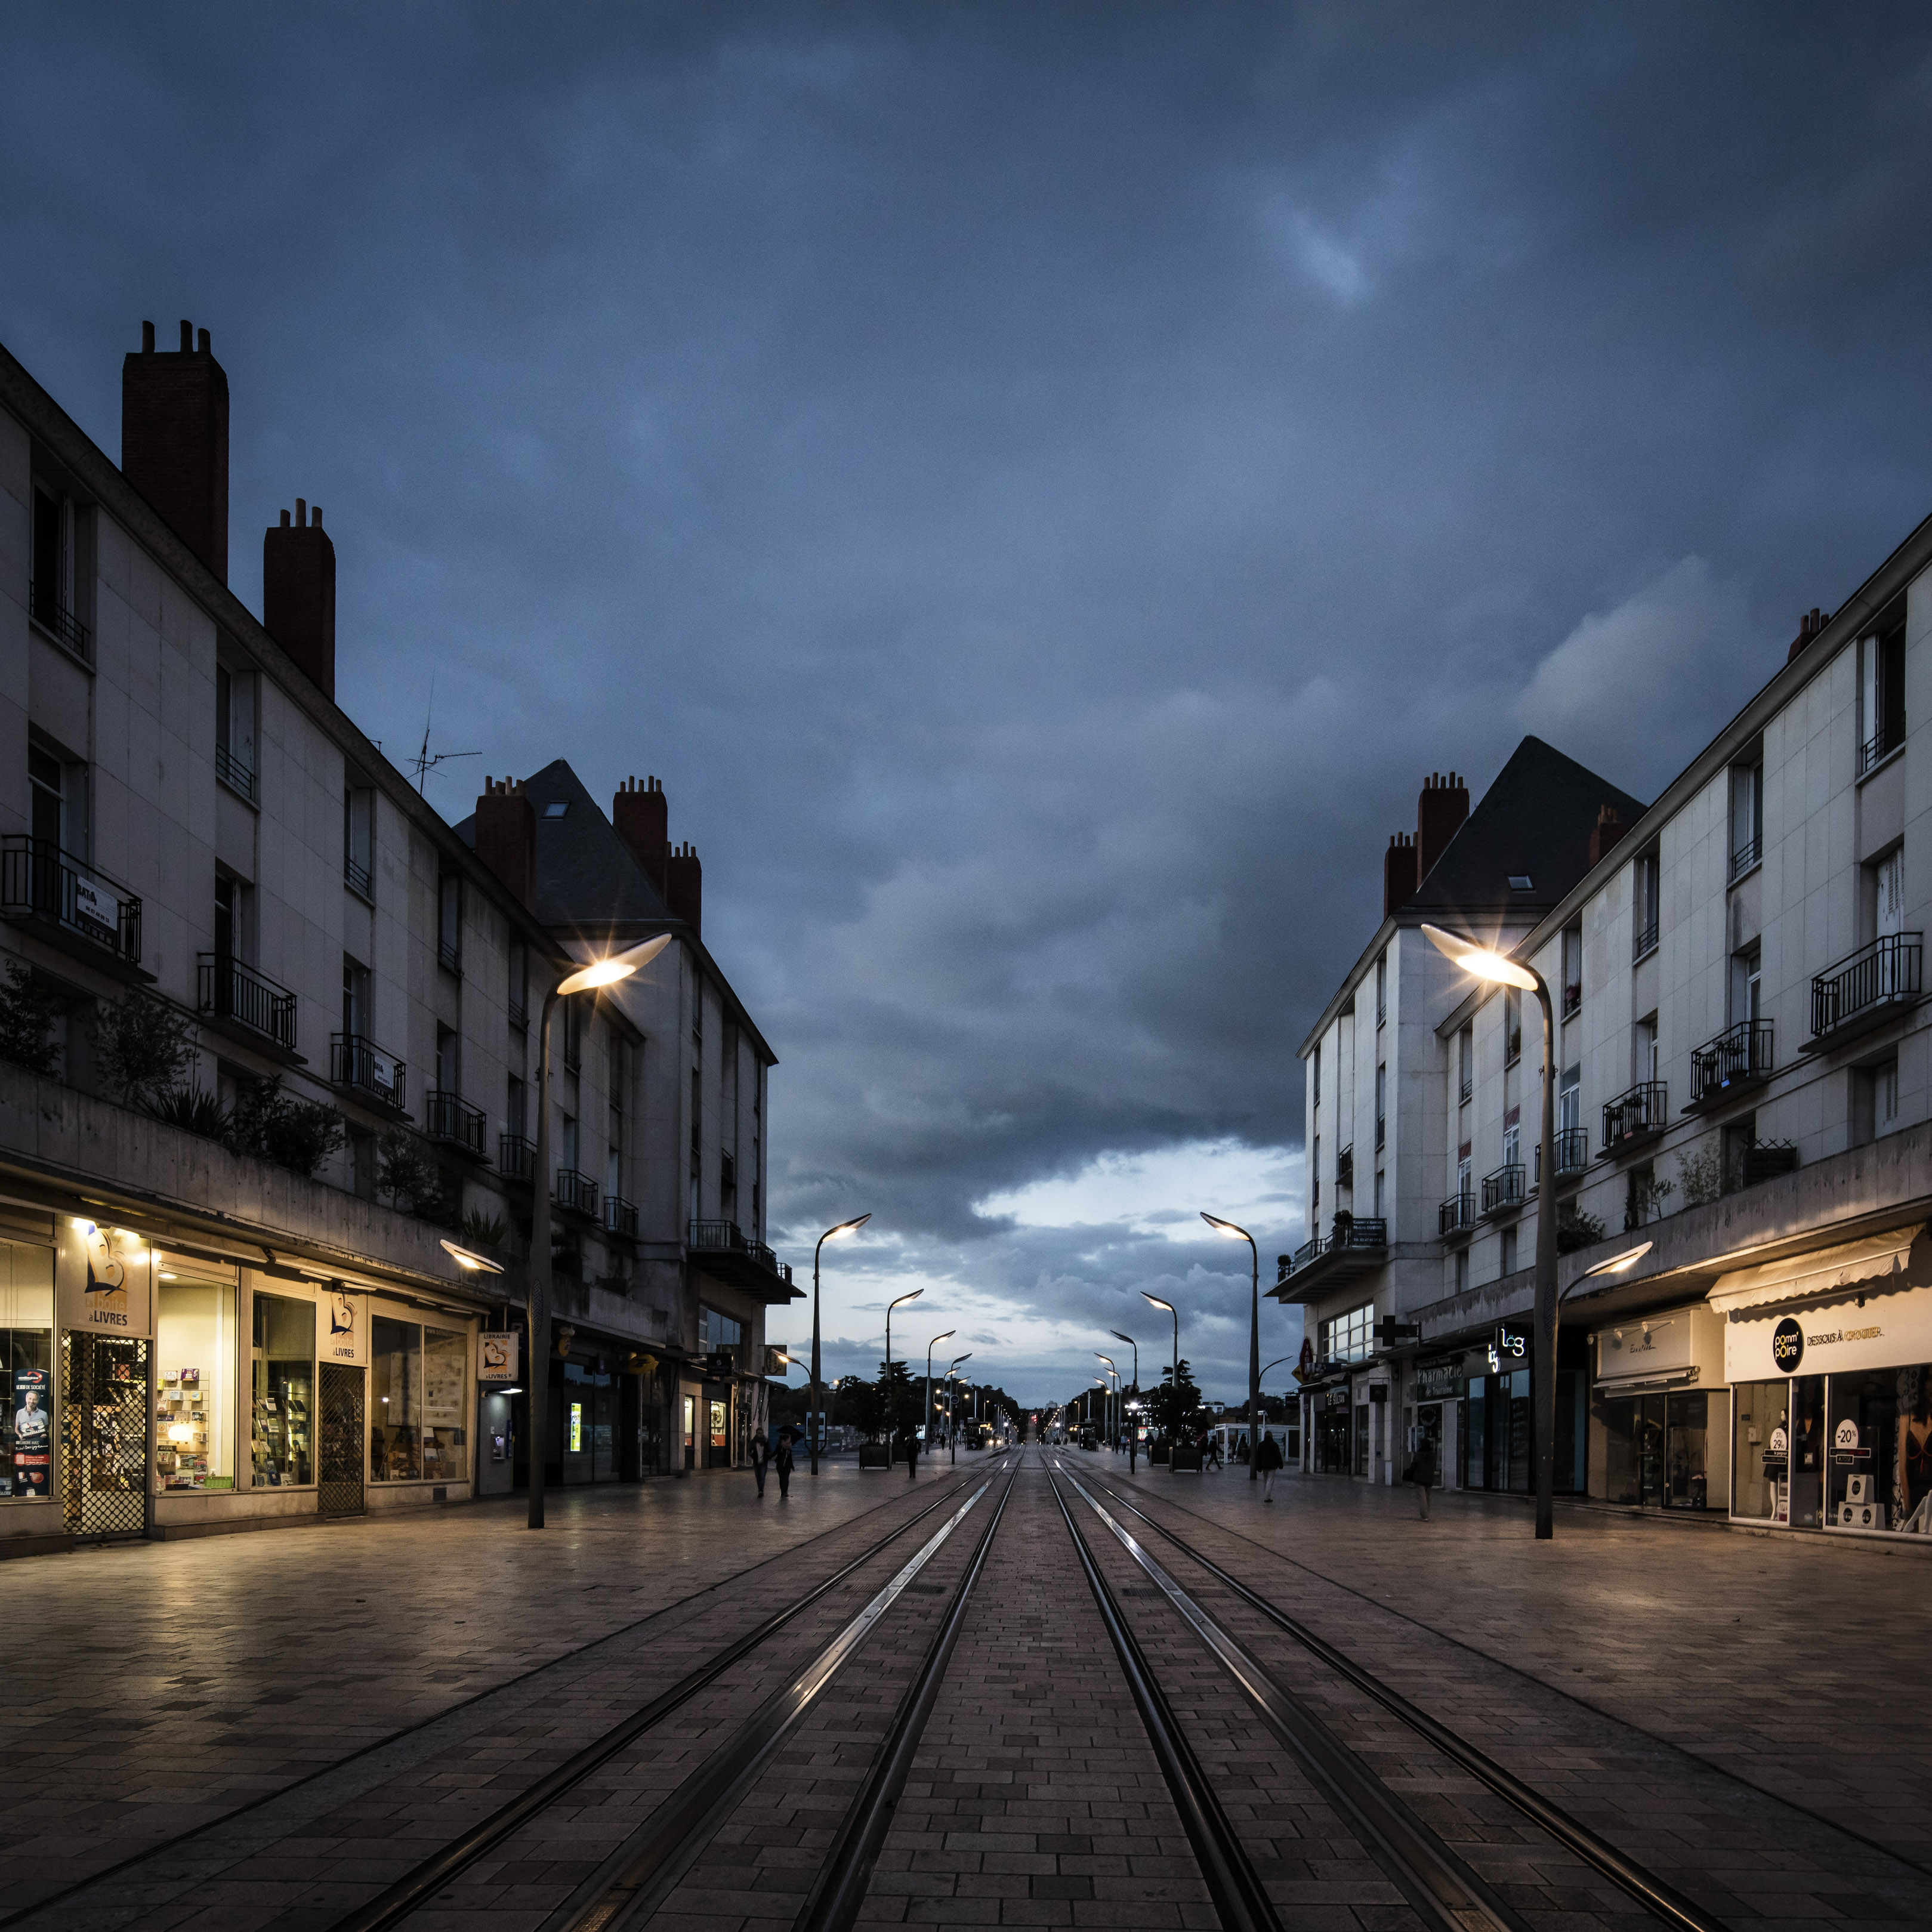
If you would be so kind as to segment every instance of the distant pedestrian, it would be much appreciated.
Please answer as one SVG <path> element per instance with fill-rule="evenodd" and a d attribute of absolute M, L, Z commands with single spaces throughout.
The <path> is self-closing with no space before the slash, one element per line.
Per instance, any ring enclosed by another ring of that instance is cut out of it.
<path fill-rule="evenodd" d="M 1429 1520 L 1430 1512 L 1430 1491 L 1436 1484 L 1438 1475 L 1436 1452 L 1432 1443 L 1425 1441 L 1417 1451 L 1409 1472 L 1409 1479 L 1417 1488 L 1420 1519 Z"/>
<path fill-rule="evenodd" d="M 770 1445 L 766 1435 L 760 1432 L 753 1436 L 751 1445 L 751 1461 L 756 1481 L 758 1496 L 762 1500 L 764 1494 Z"/>
<path fill-rule="evenodd" d="M 1263 1435 L 1256 1450 L 1255 1466 L 1261 1482 L 1263 1502 L 1271 1504 L 1274 1498 L 1272 1493 L 1276 1476 L 1285 1463 L 1281 1445 L 1271 1432 Z"/>
<path fill-rule="evenodd" d="M 793 1438 L 790 1431 L 781 1432 L 772 1462 L 778 1480 L 782 1501 L 788 1499 L 789 1484 L 794 1468 Z"/>
<path fill-rule="evenodd" d="M 1202 1438 L 1206 1460 L 1216 1472 L 1222 1470 L 1224 1467 L 1218 1439 L 1211 1431 Z"/>
<path fill-rule="evenodd" d="M 920 1445 L 916 1432 L 908 1427 L 902 1436 L 902 1446 L 909 1480 L 916 1479 L 916 1465 Z"/>

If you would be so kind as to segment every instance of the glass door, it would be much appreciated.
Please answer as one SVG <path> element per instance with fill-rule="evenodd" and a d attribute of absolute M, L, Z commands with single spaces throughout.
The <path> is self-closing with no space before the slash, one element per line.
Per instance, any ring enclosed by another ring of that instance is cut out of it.
<path fill-rule="evenodd" d="M 682 1398 L 682 1466 L 686 1471 L 694 1468 L 696 1462 L 697 1421 L 697 1397 L 686 1394 Z"/>

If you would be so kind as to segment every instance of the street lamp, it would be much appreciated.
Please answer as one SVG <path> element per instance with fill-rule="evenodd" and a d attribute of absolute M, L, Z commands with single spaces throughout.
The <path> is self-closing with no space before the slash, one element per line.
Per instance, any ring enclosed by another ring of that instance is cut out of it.
<path fill-rule="evenodd" d="M 948 1330 L 933 1338 L 928 1343 L 924 1408 L 922 1416 L 921 1429 L 928 1435 L 932 1426 L 932 1354 L 933 1348 L 938 1341 L 950 1338 L 957 1331 Z"/>
<path fill-rule="evenodd" d="M 889 1463 L 890 1460 L 890 1434 L 896 1432 L 896 1400 L 890 1378 L 892 1358 L 890 1336 L 892 1309 L 921 1296 L 924 1291 L 921 1287 L 889 1302 L 886 1312 L 886 1356 L 884 1366 L 886 1389 L 891 1406 L 889 1436 Z"/>
<path fill-rule="evenodd" d="M 1108 1446 L 1111 1450 L 1118 1439 L 1118 1384 L 1120 1379 L 1118 1370 L 1111 1358 L 1098 1352 L 1095 1352 L 1097 1358 L 1106 1366 L 1116 1386 L 1110 1390 L 1110 1396 L 1114 1398 L 1114 1414 L 1109 1422 Z"/>
<path fill-rule="evenodd" d="M 1134 1338 L 1121 1331 L 1110 1331 L 1114 1339 L 1126 1342 L 1134 1350 L 1132 1384 L 1138 1397 L 1140 1394 L 1138 1375 L 1138 1349 Z M 1137 1426 L 1130 1424 L 1129 1429 L 1130 1474 L 1135 1473 L 1137 1466 Z"/>
<path fill-rule="evenodd" d="M 665 933 L 614 956 L 586 963 L 562 976 L 545 996 L 540 1013 L 538 1117 L 526 1310 L 531 1360 L 528 1365 L 529 1426 L 531 1436 L 527 1526 L 533 1530 L 544 1527 L 545 1399 L 548 1390 L 552 1271 L 550 1249 L 550 1025 L 554 1010 L 561 999 L 618 982 L 647 964 L 669 945 L 672 935 Z"/>
<path fill-rule="evenodd" d="M 959 1364 L 970 1358 L 972 1351 L 955 1358 L 949 1366 L 946 1378 L 949 1385 L 947 1408 L 950 1464 L 956 1465 L 956 1399 L 958 1390 L 956 1373 Z"/>
<path fill-rule="evenodd" d="M 1226 1236 L 1246 1239 L 1251 1249 L 1252 1273 L 1249 1412 L 1250 1480 L 1256 1480 L 1258 1474 L 1255 1458 L 1256 1430 L 1259 1398 L 1260 1370 L 1258 1331 L 1258 1250 L 1252 1234 L 1238 1225 L 1201 1210 L 1201 1219 Z"/>
<path fill-rule="evenodd" d="M 1535 1538 L 1547 1540 L 1553 1537 L 1553 1490 L 1558 1321 L 1556 1217 L 1555 1200 L 1555 1016 L 1549 988 L 1540 974 L 1495 949 L 1426 923 L 1421 932 L 1441 953 L 1478 979 L 1534 992 L 1540 1004 L 1544 1032 L 1542 1118 L 1540 1142 L 1540 1189 L 1535 1262 L 1535 1350 L 1532 1364 L 1532 1408 L 1536 1476 Z"/>
<path fill-rule="evenodd" d="M 818 1471 L 820 1401 L 820 1255 L 825 1241 L 856 1232 L 872 1218 L 869 1212 L 829 1229 L 820 1235 L 814 1248 L 812 1354 L 810 1368 L 811 1390 L 808 1420 L 809 1472 L 815 1476 Z"/>
<path fill-rule="evenodd" d="M 1178 1315 L 1174 1306 L 1143 1290 L 1143 1298 L 1154 1306 L 1170 1313 L 1174 1321 L 1174 1341 L 1172 1378 L 1175 1403 L 1178 1412 L 1179 1402 L 1178 1363 Z M 1173 1438 L 1171 1434 L 1169 1442 L 1169 1466 L 1171 1476 L 1174 1472 Z"/>

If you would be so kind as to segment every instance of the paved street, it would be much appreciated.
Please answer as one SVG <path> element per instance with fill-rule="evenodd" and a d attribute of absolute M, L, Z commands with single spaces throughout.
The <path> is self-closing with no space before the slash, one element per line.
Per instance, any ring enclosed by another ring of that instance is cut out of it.
<path fill-rule="evenodd" d="M 720 1682 L 441 1888 L 411 1924 L 535 1928 L 820 1648 L 958 1504 L 948 1490 L 969 1472 L 993 1485 L 698 1853 L 655 1921 L 683 1932 L 790 1925 L 969 1562 L 1007 1469 L 978 1456 L 922 1469 L 917 1484 L 836 1461 L 783 1504 L 730 1472 L 558 1498 L 542 1537 L 509 1505 L 21 1561 L 0 1574 L 31 1619 L 0 1722 L 16 1784 L 0 1849 L 0 1924 L 322 1929 L 916 1511 L 944 1505 Z M 1910 1556 L 1564 1510 L 1554 1545 L 1536 1546 L 1520 1504 L 1448 1496 L 1420 1523 L 1410 1492 L 1288 1478 L 1267 1508 L 1243 1473 L 1134 1479 L 1106 1455 L 1029 1451 L 872 1878 L 863 1922 L 1210 1926 L 1215 1914 L 1047 1484 L 1049 1459 L 1115 1511 L 1207 1611 L 1348 1744 L 1532 1924 L 1557 1931 L 1642 1922 L 1632 1905 L 1120 1508 L 1109 1490 L 1139 1505 L 1732 1927 L 1932 1924 L 1921 1609 L 1932 1572 Z M 1070 1493 L 1076 1516 L 1285 1924 L 1411 1925 L 1416 1913 L 1096 1517 Z"/>

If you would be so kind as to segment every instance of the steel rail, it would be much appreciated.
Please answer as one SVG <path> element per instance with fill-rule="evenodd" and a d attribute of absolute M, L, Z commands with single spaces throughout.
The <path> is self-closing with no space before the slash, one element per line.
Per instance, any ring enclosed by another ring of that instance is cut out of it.
<path fill-rule="evenodd" d="M 1363 1844 L 1392 1876 L 1424 1922 L 1440 1932 L 1529 1932 L 1525 1921 L 1315 1713 L 1274 1682 L 1257 1659 L 1226 1634 L 1118 1521 L 1070 1474 L 1068 1481 L 1232 1676 L 1268 1726 L 1297 1758 Z"/>
<path fill-rule="evenodd" d="M 673 1892 L 689 1868 L 780 1747 L 892 1605 L 992 1486 L 986 1480 L 914 1556 L 807 1665 L 759 1707 L 680 1789 L 610 1852 L 574 1892 L 542 1922 L 538 1932 L 622 1932 L 644 1923 Z"/>
<path fill-rule="evenodd" d="M 669 1716 L 920 1522 L 970 1485 L 970 1475 L 875 1541 L 833 1574 L 694 1669 L 676 1684 L 566 1759 L 525 1790 L 418 1864 L 373 1899 L 334 1922 L 330 1932 L 388 1932 L 460 1874 L 613 1756 Z"/>
<path fill-rule="evenodd" d="M 1306 1625 L 1280 1609 L 1109 1486 L 1096 1484 L 1309 1652 L 1542 1828 L 1547 1834 L 1678 1932 L 1730 1932 L 1728 1926 L 1501 1766 L 1452 1730 L 1414 1705 Z"/>
<path fill-rule="evenodd" d="M 1223 1932 L 1282 1932 L 1281 1921 L 1154 1676 L 1072 1515 L 1050 1466 L 1048 1479 L 1180 1818 L 1188 1834 Z"/>
<path fill-rule="evenodd" d="M 861 1792 L 848 1810 L 830 1855 L 794 1922 L 794 1932 L 849 1932 L 856 1918 L 964 1621 L 966 1611 L 986 1562 L 1024 1460 L 1023 1453 L 1012 1473 L 916 1678 L 903 1696 L 886 1740 Z"/>

